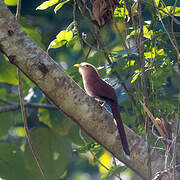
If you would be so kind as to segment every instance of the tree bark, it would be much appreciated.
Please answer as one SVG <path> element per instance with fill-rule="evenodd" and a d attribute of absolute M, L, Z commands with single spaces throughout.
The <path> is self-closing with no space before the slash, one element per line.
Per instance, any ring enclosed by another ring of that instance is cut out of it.
<path fill-rule="evenodd" d="M 118 159 L 124 163 L 130 168 L 132 169 L 144 179 L 147 179 L 148 170 L 147 165 L 148 155 L 145 143 L 143 139 L 126 126 L 125 127 L 131 153 L 130 159 L 127 159 L 124 155 L 119 135 L 111 114 L 103 107 L 101 107 L 97 101 L 90 97 L 66 74 L 51 57 L 33 42 L 29 36 L 25 33 L 21 27 L 16 21 L 13 15 L 5 5 L 4 6 L 3 0 L 0 0 L 0 52 L 4 54 L 8 57 L 10 62 L 16 66 L 43 91 L 43 92 L 53 103 L 71 119 L 75 122 L 94 139 L 102 145 Z M 151 150 L 152 171 L 153 177 L 158 172 L 164 169 L 164 161 L 160 154 L 154 150 Z M 180 177 L 177 171 L 176 175 Z"/>

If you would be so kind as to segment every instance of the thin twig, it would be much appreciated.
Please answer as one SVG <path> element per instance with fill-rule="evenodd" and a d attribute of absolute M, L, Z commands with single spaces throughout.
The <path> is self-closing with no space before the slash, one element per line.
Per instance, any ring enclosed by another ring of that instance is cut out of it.
<path fill-rule="evenodd" d="M 20 103 L 22 114 L 22 115 L 24 122 L 24 126 L 28 142 L 29 145 L 32 152 L 33 156 L 34 157 L 41 172 L 41 173 L 45 180 L 48 180 L 48 177 L 44 170 L 44 168 L 43 168 L 37 153 L 34 147 L 33 148 L 32 140 L 30 136 L 30 133 L 28 128 L 28 124 L 25 111 L 24 102 L 23 92 L 22 87 L 21 72 L 19 68 L 17 69 L 18 73 L 18 79 L 19 85 L 18 83 L 19 91 Z M 21 0 L 18 0 L 17 4 L 16 19 L 19 23 L 20 22 L 20 18 L 21 4 Z"/>
<path fill-rule="evenodd" d="M 49 109 L 58 110 L 58 108 L 54 105 L 48 104 L 32 103 L 24 103 L 24 107 L 27 108 L 40 108 Z M 16 103 L 6 106 L 0 106 L 0 113 L 3 112 L 15 111 L 20 109 L 21 107 L 20 108 L 20 103 Z"/>
<path fill-rule="evenodd" d="M 85 51 L 83 45 L 83 41 L 79 33 L 78 24 L 77 20 L 76 19 L 76 4 L 77 6 L 76 0 L 74 0 L 73 9 L 73 15 L 74 29 L 75 31 L 74 32 L 76 33 L 81 46 L 81 48 L 83 52 L 84 56 L 85 55 Z"/>
<path fill-rule="evenodd" d="M 164 173 L 166 173 L 171 170 L 172 170 L 172 167 L 171 167 L 166 170 L 161 171 L 157 172 L 152 180 L 163 179 L 160 177 L 162 177 Z M 179 168 L 180 166 L 180 164 L 176 165 L 176 168 Z"/>
<path fill-rule="evenodd" d="M 177 163 L 176 161 L 177 157 L 176 159 L 177 139 L 178 135 L 179 137 L 179 133 L 180 117 L 180 90 L 179 88 L 178 103 L 178 116 L 176 125 L 175 129 L 173 126 L 174 141 L 173 152 L 173 179 L 174 180 L 176 179 L 176 165 Z M 178 68 L 179 74 L 180 76 L 180 67 L 179 62 L 180 58 L 180 54 L 178 46 L 175 35 L 174 34 L 173 26 L 173 22 L 175 11 L 177 4 L 177 0 L 176 0 L 174 4 L 173 9 L 171 24 L 171 29 L 172 39 L 176 47 L 175 49 L 176 49 L 178 64 Z"/>
<path fill-rule="evenodd" d="M 13 105 L 14 105 L 14 102 L 8 100 L 3 98 L 0 98 L 0 101 L 6 104 Z"/>
<path fill-rule="evenodd" d="M 48 177 L 42 165 L 39 157 L 32 143 L 32 141 L 28 127 L 28 124 L 25 111 L 24 102 L 23 96 L 22 85 L 21 77 L 20 73 L 21 73 L 20 69 L 18 69 L 18 73 L 19 89 L 20 103 L 22 114 L 22 115 L 24 122 L 24 126 L 28 142 L 30 148 L 32 152 L 34 159 L 35 159 L 38 166 L 41 172 L 41 173 L 45 180 L 48 180 Z"/>
<path fill-rule="evenodd" d="M 145 111 L 149 118 L 150 120 L 151 118 L 151 120 L 157 129 L 159 133 L 162 137 L 166 138 L 166 135 L 165 134 L 159 125 L 155 118 L 152 114 L 148 108 L 145 104 L 146 103 L 142 103 L 140 100 L 140 103 L 143 107 Z"/>
<path fill-rule="evenodd" d="M 87 62 L 88 58 L 89 55 L 92 49 L 90 47 L 89 49 L 84 59 L 85 59 L 84 62 Z"/>
<path fill-rule="evenodd" d="M 16 19 L 19 24 L 20 22 L 20 18 L 21 4 L 21 0 L 18 0 L 17 3 L 16 15 Z"/>
<path fill-rule="evenodd" d="M 135 32 L 134 38 L 135 36 L 136 47 L 138 47 L 138 43 L 137 32 L 137 26 L 135 22 L 136 22 L 134 18 L 133 12 L 131 4 L 129 0 L 125 0 L 125 2 L 128 12 L 129 16 L 132 21 L 132 25 Z M 138 2 L 133 2 L 136 3 Z"/>

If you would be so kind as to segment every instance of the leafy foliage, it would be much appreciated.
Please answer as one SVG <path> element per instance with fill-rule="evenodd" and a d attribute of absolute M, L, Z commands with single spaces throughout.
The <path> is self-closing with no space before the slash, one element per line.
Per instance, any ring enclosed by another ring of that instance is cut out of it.
<path fill-rule="evenodd" d="M 94 38 L 86 21 L 79 11 L 77 6 L 71 6 L 75 2 L 68 0 L 50 0 L 45 1 L 34 8 L 33 3 L 23 4 L 22 8 L 23 12 L 21 19 L 21 24 L 26 33 L 43 49 L 47 48 L 49 53 L 80 86 L 82 86 L 82 81 L 78 71 L 71 66 L 74 64 L 86 60 L 98 67 L 101 67 L 99 71 L 101 77 L 107 81 L 116 89 L 122 117 L 124 122 L 138 134 L 143 136 L 145 132 L 144 125 L 144 111 L 138 101 L 143 99 L 141 83 L 142 73 L 142 69 L 138 46 L 140 33 L 137 2 L 132 0 L 130 5 L 132 10 L 132 17 L 130 16 L 124 0 L 120 0 L 120 5 L 115 9 L 113 21 L 101 28 L 97 30 L 99 38 L 103 41 L 104 47 L 112 64 L 108 64 L 103 52 L 98 45 L 96 37 Z M 180 48 L 180 37 L 178 33 L 180 18 L 180 2 L 174 8 L 174 1 L 147 0 L 142 2 L 144 50 L 145 66 L 145 71 L 147 79 L 146 84 L 148 90 L 149 108 L 155 117 L 161 118 L 159 111 L 160 109 L 167 121 L 170 121 L 172 112 L 175 112 L 175 119 L 178 115 L 178 92 L 180 88 L 180 79 L 178 71 L 178 60 L 176 50 L 172 44 L 167 33 L 169 33 L 171 40 Z M 100 145 L 95 142 L 61 112 L 53 109 L 29 108 L 26 111 L 30 130 L 34 145 L 47 172 L 50 179 L 75 179 L 78 173 L 88 172 L 93 180 L 97 177 L 101 166 L 93 168 L 88 162 L 86 157 L 91 158 L 88 154 L 91 150 L 94 154 L 93 161 L 97 164 L 106 152 Z M 33 159 L 22 128 L 23 124 L 20 111 L 13 111 L 9 110 L 8 112 L 0 112 L 0 177 L 8 180 L 25 179 L 42 179 L 41 175 L 37 166 Z M 17 82 L 16 68 L 2 55 L 0 55 L 0 98 L 6 99 L 14 103 L 18 102 Z M 28 78 L 23 75 L 23 89 L 26 101 L 32 103 L 41 103 L 52 105 L 43 94 Z M 111 177 L 118 172 L 124 172 L 124 167 L 112 165 L 107 173 L 101 177 L 106 178 Z M 122 87 L 123 82 L 138 104 L 135 106 L 125 90 Z M 92 7 L 92 1 L 86 1 L 86 15 Z M 16 5 L 17 0 L 6 0 L 4 1 L 8 6 Z M 5 106 L 13 105 L 4 102 L 0 99 L 0 110 Z M 14 13 L 16 8 L 9 7 Z M 172 16 L 176 17 L 172 22 Z M 120 78 L 116 77 L 119 72 Z M 155 137 L 150 140 L 154 141 Z M 55 13 L 52 14 L 53 9 Z"/>
<path fill-rule="evenodd" d="M 71 159 L 72 151 L 72 149 L 70 141 L 65 136 L 61 136 L 53 131 L 52 129 L 44 128 L 37 128 L 31 132 L 31 137 L 35 148 L 38 153 L 42 163 L 46 171 L 49 178 L 53 180 L 58 178 L 59 177 L 63 174 L 65 170 L 67 165 Z M 28 143 L 26 143 L 25 148 L 24 156 L 26 164 L 27 169 L 29 169 L 32 174 L 36 174 L 39 178 L 41 175 L 30 149 Z"/>

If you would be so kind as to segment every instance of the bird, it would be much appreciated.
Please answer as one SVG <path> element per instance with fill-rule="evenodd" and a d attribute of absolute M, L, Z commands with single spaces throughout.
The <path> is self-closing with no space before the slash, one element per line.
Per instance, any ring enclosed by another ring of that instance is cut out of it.
<path fill-rule="evenodd" d="M 126 157 L 130 158 L 130 152 L 128 143 L 124 127 L 118 108 L 118 102 L 116 93 L 113 87 L 102 79 L 101 79 L 95 66 L 86 62 L 83 62 L 79 64 L 75 64 L 74 66 L 79 68 L 79 73 L 81 74 L 85 91 L 88 95 L 106 103 L 110 106 L 113 116 L 116 122 L 118 131 L 120 136 L 123 149 L 126 156 Z"/>

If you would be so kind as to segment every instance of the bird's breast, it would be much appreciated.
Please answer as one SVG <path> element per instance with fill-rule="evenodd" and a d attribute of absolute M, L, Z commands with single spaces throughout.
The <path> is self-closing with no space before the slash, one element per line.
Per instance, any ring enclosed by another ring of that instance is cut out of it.
<path fill-rule="evenodd" d="M 88 95 L 93 97 L 96 96 L 95 92 L 96 94 L 95 90 L 96 82 L 95 84 L 94 80 L 90 79 L 84 79 L 83 77 L 83 80 L 84 88 Z"/>

